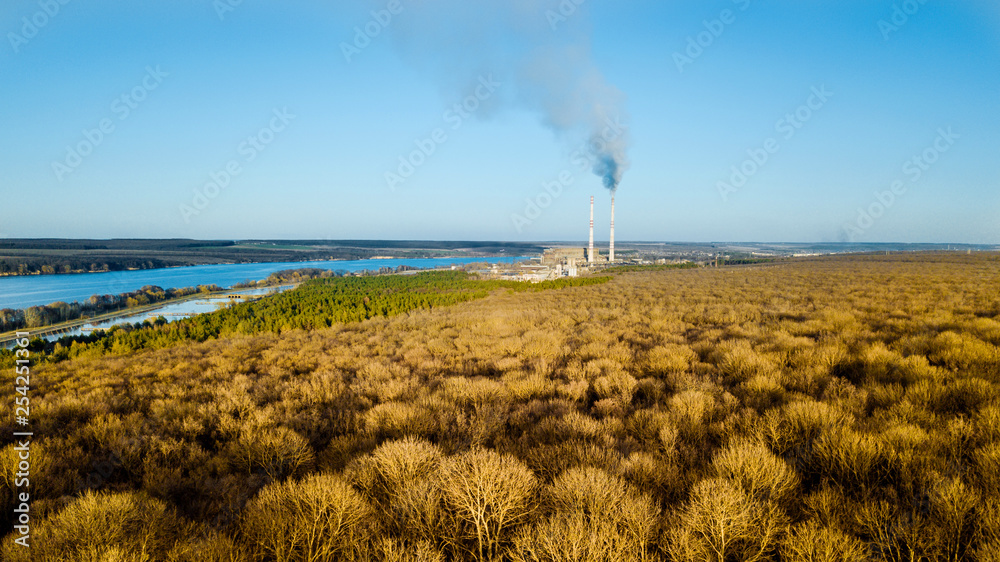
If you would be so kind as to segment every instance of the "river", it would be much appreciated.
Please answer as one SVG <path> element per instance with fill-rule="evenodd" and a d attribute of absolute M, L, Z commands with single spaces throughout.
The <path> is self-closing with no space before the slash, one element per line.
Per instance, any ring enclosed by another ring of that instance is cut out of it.
<path fill-rule="evenodd" d="M 215 298 L 196 298 L 183 300 L 180 302 L 169 302 L 150 310 L 139 313 L 130 314 L 126 311 L 123 315 L 97 322 L 93 322 L 67 331 L 39 336 L 43 339 L 53 341 L 69 336 L 87 335 L 96 330 L 106 330 L 116 325 L 138 323 L 161 316 L 170 322 L 204 313 L 215 311 L 239 301 Z M 264 295 L 281 292 L 293 287 L 293 284 L 275 287 L 248 289 L 226 292 L 230 294 Z M 8 348 L 13 346 L 8 344 Z"/>
<path fill-rule="evenodd" d="M 137 290 L 146 285 L 155 285 L 164 289 L 190 287 L 213 284 L 226 288 L 243 281 L 265 279 L 272 273 L 287 269 L 312 268 L 349 271 L 374 270 L 384 267 L 395 268 L 402 265 L 426 269 L 479 262 L 506 263 L 527 259 L 523 257 L 498 258 L 371 259 L 363 260 L 287 262 L 211 265 L 114 272 L 0 277 L 0 308 L 20 309 L 57 302 L 84 302 L 93 295 L 118 294 Z"/>

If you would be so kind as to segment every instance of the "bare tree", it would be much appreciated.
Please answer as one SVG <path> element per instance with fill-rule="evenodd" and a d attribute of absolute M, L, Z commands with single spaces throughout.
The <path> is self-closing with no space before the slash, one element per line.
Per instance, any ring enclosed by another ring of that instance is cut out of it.
<path fill-rule="evenodd" d="M 474 553 L 480 561 L 496 559 L 502 544 L 517 525 L 525 521 L 534 508 L 534 498 L 537 485 L 534 475 L 522 462 L 511 456 L 483 449 L 476 449 L 469 452 L 446 459 L 442 467 L 441 484 L 446 503 L 455 514 L 460 525 L 466 528 L 468 533 L 475 543 Z"/>

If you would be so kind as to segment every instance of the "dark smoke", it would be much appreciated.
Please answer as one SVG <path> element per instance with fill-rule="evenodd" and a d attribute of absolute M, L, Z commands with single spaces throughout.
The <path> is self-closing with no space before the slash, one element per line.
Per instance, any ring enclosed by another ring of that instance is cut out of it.
<path fill-rule="evenodd" d="M 593 169 L 595 174 L 602 178 L 603 186 L 612 191 L 616 190 L 621 180 L 622 172 L 622 168 L 618 161 L 610 154 L 601 154 L 596 156 L 598 157 Z"/>
<path fill-rule="evenodd" d="M 519 107 L 538 113 L 543 124 L 572 146 L 588 140 L 593 171 L 610 191 L 617 188 L 629 164 L 627 159 L 628 135 L 625 123 L 624 94 L 608 83 L 590 58 L 589 4 L 554 0 L 402 0 L 404 9 L 386 29 L 402 58 L 438 81 L 448 104 L 469 94 L 469 85 L 476 85 L 480 76 L 491 74 L 503 84 L 502 91 L 483 104 L 476 117 L 490 117 L 504 108 Z M 385 4 L 385 0 L 373 0 L 373 9 Z M 575 6 L 573 13 L 566 14 L 566 6 Z"/>

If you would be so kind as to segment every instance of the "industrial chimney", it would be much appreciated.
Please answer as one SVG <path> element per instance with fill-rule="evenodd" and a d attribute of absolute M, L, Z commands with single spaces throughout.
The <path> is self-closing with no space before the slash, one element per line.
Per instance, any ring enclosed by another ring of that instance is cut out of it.
<path fill-rule="evenodd" d="M 589 236 L 589 240 L 588 263 L 593 264 L 594 262 L 594 226 L 593 222 L 594 210 L 594 196 L 590 196 L 590 219 Z"/>
<path fill-rule="evenodd" d="M 614 192 L 612 192 L 611 203 L 611 212 L 610 235 L 609 262 L 614 262 L 615 258 L 614 253 L 614 242 L 615 238 L 614 217 Z"/>

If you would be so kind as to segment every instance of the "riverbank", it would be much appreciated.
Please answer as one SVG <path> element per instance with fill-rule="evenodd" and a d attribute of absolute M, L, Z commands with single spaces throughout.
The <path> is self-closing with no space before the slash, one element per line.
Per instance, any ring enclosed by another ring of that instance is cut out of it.
<path fill-rule="evenodd" d="M 273 273 L 284 270 L 314 268 L 328 270 L 343 274 L 365 270 L 376 271 L 386 267 L 395 269 L 401 266 L 420 269 L 431 269 L 475 262 L 493 263 L 519 261 L 522 257 L 498 258 L 460 258 L 316 261 L 304 262 L 275 262 L 225 265 L 212 265 L 70 275 L 48 275 L 0 277 L 0 309 L 26 309 L 32 306 L 42 306 L 57 302 L 84 302 L 93 295 L 115 295 L 138 290 L 145 286 L 157 286 L 165 289 L 211 285 L 230 287 L 245 281 L 265 279 Z"/>
<path fill-rule="evenodd" d="M 179 239 L 124 239 L 102 240 L 74 239 L 26 239 L 0 238 L 0 276 L 45 275 L 138 271 L 151 271 L 168 267 L 215 265 L 261 264 L 272 262 L 301 262 L 325 260 L 361 260 L 391 256 L 397 259 L 419 259 L 464 257 L 473 258 L 495 256 L 538 254 L 544 249 L 535 244 L 523 243 L 460 241 L 320 240 L 201 240 Z"/>
<path fill-rule="evenodd" d="M 18 338 L 17 333 L 28 333 L 30 338 L 40 337 L 44 339 L 48 336 L 63 334 L 88 325 L 96 325 L 127 317 L 139 316 L 186 302 L 207 299 L 221 299 L 228 295 L 241 295 L 263 290 L 280 292 L 294 288 L 298 283 L 252 288 L 234 289 L 225 289 L 217 291 L 195 293 L 176 298 L 131 308 L 126 308 L 116 311 L 88 317 L 71 320 L 57 324 L 0 333 L 0 347 L 5 347 Z M 268 295 L 262 294 L 259 298 Z"/>

